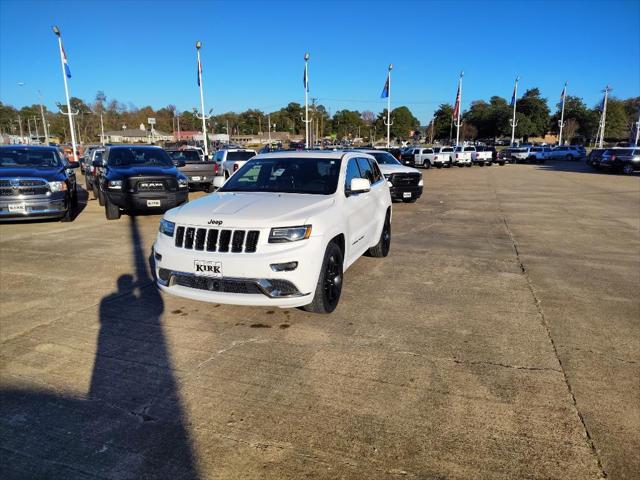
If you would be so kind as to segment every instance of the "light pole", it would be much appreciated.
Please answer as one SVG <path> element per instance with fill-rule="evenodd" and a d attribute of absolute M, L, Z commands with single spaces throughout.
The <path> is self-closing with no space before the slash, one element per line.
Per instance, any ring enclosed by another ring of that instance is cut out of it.
<path fill-rule="evenodd" d="M 638 147 L 638 143 L 640 138 L 640 117 L 639 115 L 639 119 L 635 124 L 636 129 L 635 136 L 635 146 Z"/>
<path fill-rule="evenodd" d="M 434 137 L 435 122 L 436 118 L 437 118 L 435 114 L 432 117 L 431 127 L 430 144 L 433 145 Z"/>
<path fill-rule="evenodd" d="M 562 146 L 562 134 L 563 128 L 565 125 L 564 119 L 565 103 L 567 85 L 566 81 L 564 87 L 562 94 L 561 118 L 558 123 L 559 127 L 559 135 L 558 146 Z"/>
<path fill-rule="evenodd" d="M 609 91 L 612 89 L 607 85 L 604 90 L 604 95 L 602 112 L 601 121 L 601 133 L 599 141 L 599 148 L 602 149 L 603 147 L 603 142 L 605 133 L 606 121 L 606 111 Z"/>
<path fill-rule="evenodd" d="M 20 142 L 21 144 L 24 140 L 24 137 L 22 123 L 20 114 L 18 114 L 18 118 L 20 137 Z"/>
<path fill-rule="evenodd" d="M 204 106 L 203 88 L 202 75 L 202 71 L 200 53 L 200 48 L 202 47 L 202 43 L 198 40 L 196 43 L 197 54 L 198 68 L 198 83 L 200 91 L 201 109 L 201 114 L 200 118 L 202 119 L 202 127 L 204 146 L 205 157 L 209 158 L 208 147 L 206 127 L 206 121 L 210 116 L 205 115 Z"/>
<path fill-rule="evenodd" d="M 69 69 L 65 52 L 63 48 L 61 37 L 61 33 L 57 25 L 52 27 L 54 34 L 58 37 L 59 48 L 63 78 L 67 105 L 67 110 L 66 114 L 68 117 L 70 128 L 72 142 L 72 146 L 74 162 L 78 163 L 76 137 L 73 122 L 73 115 L 77 115 L 77 112 L 73 113 L 71 109 L 67 78 L 71 77 L 70 71 Z M 66 113 L 61 110 L 62 114 Z"/>
<path fill-rule="evenodd" d="M 384 122 L 387 127 L 387 148 L 391 147 L 390 146 L 390 128 L 393 123 L 390 116 L 391 114 L 391 72 L 393 68 L 393 64 L 389 64 L 388 69 L 387 86 L 386 84 L 387 96 L 387 120 Z"/>
<path fill-rule="evenodd" d="M 31 144 L 32 136 L 32 131 L 30 122 L 30 118 L 28 116 L 27 119 L 29 135 L 29 142 L 27 143 Z"/>
<path fill-rule="evenodd" d="M 37 117 L 35 116 L 33 117 L 34 121 L 34 124 L 36 137 L 36 141 L 39 142 L 39 134 L 37 124 Z"/>
<path fill-rule="evenodd" d="M 519 76 L 517 76 L 515 80 L 514 90 L 512 99 L 513 113 L 512 118 L 510 122 L 512 127 L 511 144 L 512 145 L 514 144 L 515 136 L 515 129 L 517 125 L 516 114 L 517 95 L 517 91 Z"/>
<path fill-rule="evenodd" d="M 309 90 L 308 71 L 308 67 L 309 53 L 307 52 L 304 56 L 305 65 L 304 68 L 304 79 L 305 101 L 305 117 L 303 121 L 305 124 L 305 149 L 309 149 L 309 125 L 310 121 L 308 117 L 308 96 Z"/>

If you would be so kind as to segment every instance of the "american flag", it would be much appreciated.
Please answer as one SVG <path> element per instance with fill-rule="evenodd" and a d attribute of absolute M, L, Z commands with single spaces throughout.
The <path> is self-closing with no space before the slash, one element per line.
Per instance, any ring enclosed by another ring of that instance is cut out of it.
<path fill-rule="evenodd" d="M 461 93 L 461 83 L 459 82 L 458 86 L 456 99 L 452 115 L 452 117 L 454 120 L 458 117 L 460 109 Z"/>
<path fill-rule="evenodd" d="M 66 53 L 61 43 L 61 46 L 62 56 L 64 68 L 67 78 L 71 78 L 71 74 L 67 59 Z"/>

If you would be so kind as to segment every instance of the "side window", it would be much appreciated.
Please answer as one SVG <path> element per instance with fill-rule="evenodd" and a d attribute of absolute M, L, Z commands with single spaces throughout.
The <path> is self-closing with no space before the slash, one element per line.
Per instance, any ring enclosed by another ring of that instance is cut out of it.
<path fill-rule="evenodd" d="M 350 191 L 351 180 L 355 178 L 360 178 L 361 176 L 356 160 L 352 158 L 348 162 L 346 171 L 345 180 L 345 192 Z"/>
<path fill-rule="evenodd" d="M 382 180 L 383 178 L 382 174 L 376 161 L 374 160 L 369 160 L 373 174 L 374 178 L 374 182 L 371 183 L 375 183 Z"/>
<path fill-rule="evenodd" d="M 368 159 L 364 158 L 357 158 L 357 162 L 361 173 L 361 177 L 368 180 L 371 184 L 375 183 L 374 173 L 370 163 L 369 163 Z"/>

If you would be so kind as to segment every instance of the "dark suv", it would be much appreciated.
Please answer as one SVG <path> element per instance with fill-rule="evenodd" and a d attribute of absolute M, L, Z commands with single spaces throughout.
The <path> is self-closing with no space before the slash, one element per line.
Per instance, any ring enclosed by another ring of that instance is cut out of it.
<path fill-rule="evenodd" d="M 79 164 L 68 162 L 56 147 L 17 145 L 16 146 L 0 146 L 0 220 L 20 220 L 58 217 L 65 221 L 70 221 L 73 217 L 78 204 L 75 170 Z"/>
<path fill-rule="evenodd" d="M 94 167 L 103 168 L 102 173 L 99 177 L 99 192 L 104 202 L 106 218 L 111 220 L 120 218 L 122 210 L 132 213 L 141 212 L 160 213 L 188 201 L 188 178 L 180 172 L 162 148 L 153 146 L 110 146 L 105 149 L 102 160 L 94 162 Z"/>
<path fill-rule="evenodd" d="M 599 164 L 600 167 L 608 168 L 613 171 L 631 175 L 635 171 L 640 170 L 640 148 L 627 147 L 625 148 L 615 148 L 606 150 L 602 155 Z"/>

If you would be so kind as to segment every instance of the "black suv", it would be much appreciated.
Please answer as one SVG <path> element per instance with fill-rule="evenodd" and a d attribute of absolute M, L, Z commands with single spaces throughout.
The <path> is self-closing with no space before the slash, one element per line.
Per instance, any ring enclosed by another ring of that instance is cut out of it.
<path fill-rule="evenodd" d="M 162 148 L 153 146 L 110 146 L 105 149 L 102 160 L 94 162 L 94 167 L 103 169 L 99 179 L 99 192 L 104 202 L 106 218 L 111 220 L 120 218 L 122 209 L 130 213 L 145 212 L 160 213 L 188 201 L 188 179 L 177 168 Z"/>
<path fill-rule="evenodd" d="M 78 204 L 76 177 L 74 170 L 79 164 L 67 162 L 57 147 L 18 145 L 0 147 L 0 220 L 21 220 L 60 217 L 64 221 L 72 220 Z"/>

